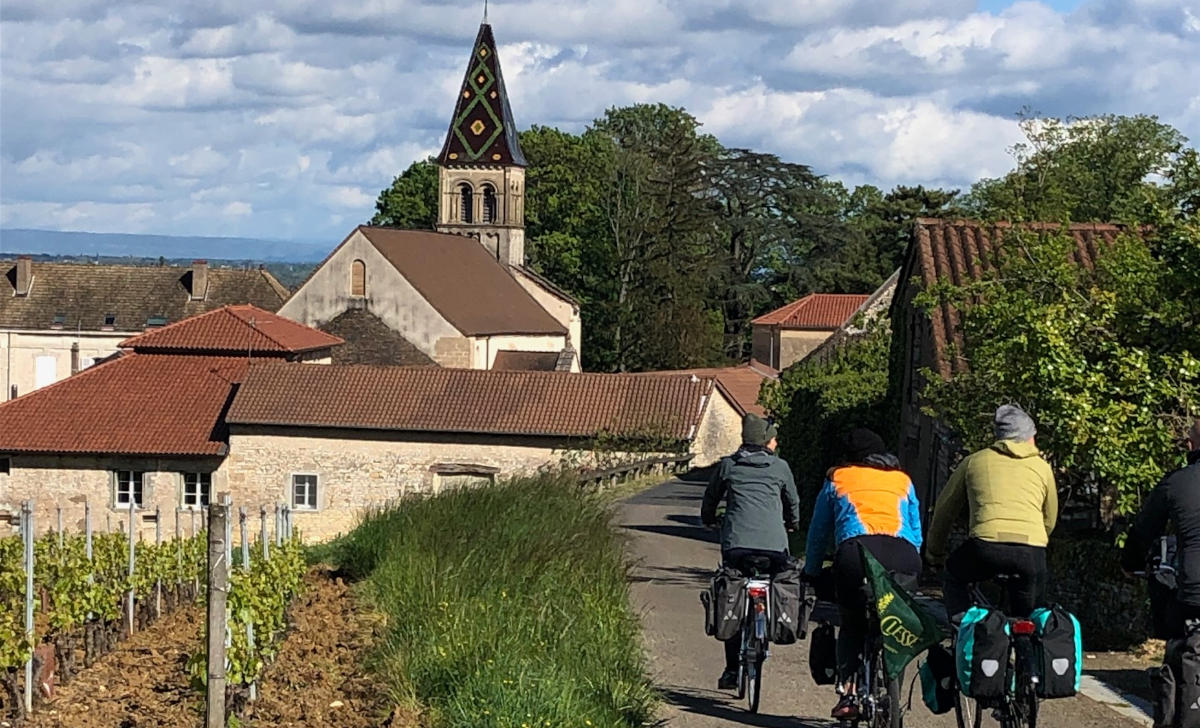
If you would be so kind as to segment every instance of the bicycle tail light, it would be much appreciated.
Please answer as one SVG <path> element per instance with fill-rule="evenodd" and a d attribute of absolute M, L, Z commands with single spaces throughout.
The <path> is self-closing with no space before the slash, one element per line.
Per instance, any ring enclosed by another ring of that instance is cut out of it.
<path fill-rule="evenodd" d="M 1013 633 L 1018 636 L 1032 636 L 1035 632 L 1035 624 L 1029 620 L 1016 620 L 1012 626 Z"/>
<path fill-rule="evenodd" d="M 748 589 L 749 596 L 754 599 L 765 599 L 767 595 L 767 588 L 764 586 L 750 586 Z"/>

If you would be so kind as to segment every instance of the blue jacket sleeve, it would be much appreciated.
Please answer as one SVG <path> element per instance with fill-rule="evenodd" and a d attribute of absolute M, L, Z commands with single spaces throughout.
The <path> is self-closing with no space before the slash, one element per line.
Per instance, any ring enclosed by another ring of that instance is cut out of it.
<path fill-rule="evenodd" d="M 910 481 L 907 495 L 902 506 L 902 517 L 901 536 L 911 542 L 919 552 L 923 542 L 920 504 L 914 486 Z"/>
<path fill-rule="evenodd" d="M 831 482 L 827 478 L 817 497 L 806 540 L 805 573 L 815 576 L 820 574 L 827 546 L 831 537 L 834 525 L 833 487 Z"/>

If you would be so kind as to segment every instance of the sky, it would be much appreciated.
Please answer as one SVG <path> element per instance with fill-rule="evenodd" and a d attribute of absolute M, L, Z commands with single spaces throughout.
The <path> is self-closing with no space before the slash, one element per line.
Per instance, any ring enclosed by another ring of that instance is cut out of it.
<path fill-rule="evenodd" d="M 408 164 L 440 149 L 482 13 L 482 2 L 450 0 L 222 0 L 163 2 L 148 0 L 6 0 L 0 4 L 0 227 L 167 234 L 242 236 L 335 243 L 372 214 L 375 197 Z M 489 12 L 516 121 L 580 131 L 608 107 L 657 101 L 686 108 L 725 144 L 768 151 L 850 184 L 966 186 L 1012 168 L 1007 148 L 1020 138 L 1015 114 L 1024 107 L 1052 116 L 1152 113 L 1193 139 L 1200 139 L 1200 0 L 885 0 L 493 0 Z"/>

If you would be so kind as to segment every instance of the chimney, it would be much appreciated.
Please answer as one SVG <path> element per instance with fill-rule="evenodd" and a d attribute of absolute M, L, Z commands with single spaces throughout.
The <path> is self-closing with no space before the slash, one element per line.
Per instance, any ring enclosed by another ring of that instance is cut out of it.
<path fill-rule="evenodd" d="M 80 369 L 80 348 L 78 342 L 73 342 L 70 349 L 70 370 L 72 376 L 78 373 Z"/>
<path fill-rule="evenodd" d="M 17 257 L 16 274 L 16 296 L 27 296 L 30 291 L 32 280 L 32 257 L 27 255 Z"/>
<path fill-rule="evenodd" d="M 194 260 L 191 267 L 192 277 L 190 300 L 197 301 L 205 300 L 208 284 L 208 264 L 206 260 Z"/>

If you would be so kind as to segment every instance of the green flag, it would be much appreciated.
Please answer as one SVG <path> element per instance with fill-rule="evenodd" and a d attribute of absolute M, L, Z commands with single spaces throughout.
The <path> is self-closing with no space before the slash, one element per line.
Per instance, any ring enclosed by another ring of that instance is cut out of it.
<path fill-rule="evenodd" d="M 889 573 L 867 549 L 863 547 L 862 551 L 865 575 L 874 595 L 874 605 L 882 638 L 883 655 L 885 670 L 889 679 L 897 678 L 909 662 L 926 649 L 940 641 L 941 632 L 934 618 L 918 605 L 911 595 L 898 585 Z"/>

